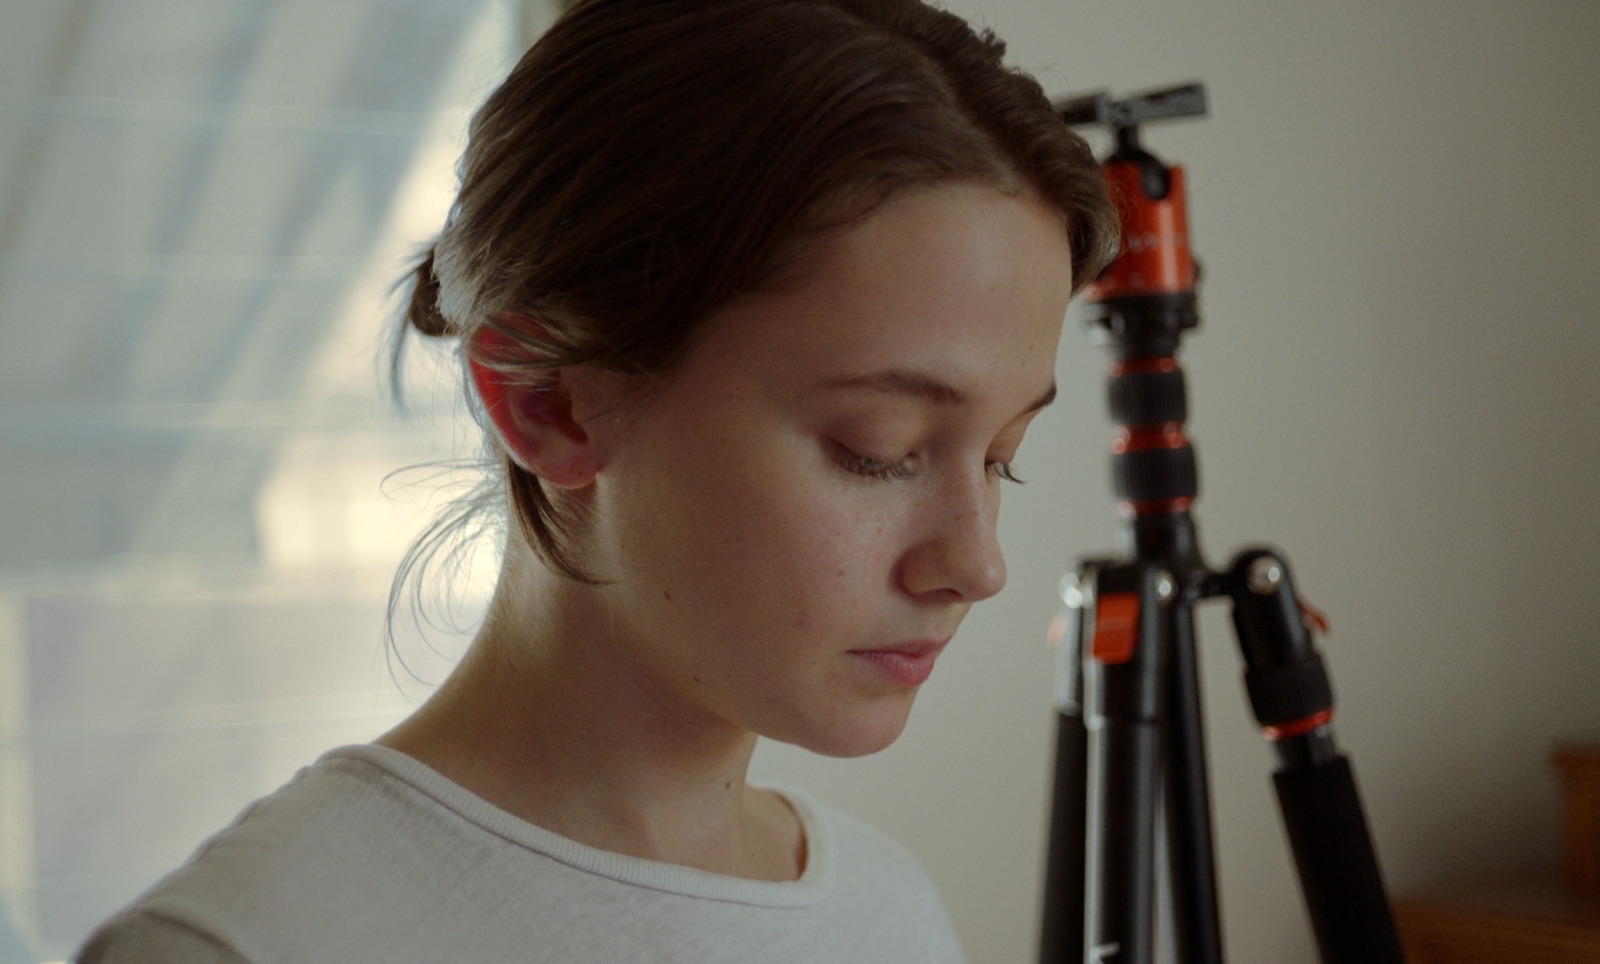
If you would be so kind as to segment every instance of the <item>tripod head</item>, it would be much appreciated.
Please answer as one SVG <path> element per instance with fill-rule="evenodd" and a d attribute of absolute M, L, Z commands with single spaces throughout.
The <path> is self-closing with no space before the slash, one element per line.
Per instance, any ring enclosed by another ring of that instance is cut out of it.
<path fill-rule="evenodd" d="M 1086 299 L 1093 313 L 1089 324 L 1107 334 L 1119 359 L 1172 356 L 1182 331 L 1196 326 L 1199 321 L 1194 292 L 1199 273 L 1189 250 L 1183 168 L 1165 164 L 1140 145 L 1140 124 L 1204 115 L 1207 108 L 1204 86 L 1193 83 L 1136 94 L 1117 100 L 1103 91 L 1061 99 L 1054 104 L 1057 114 L 1071 126 L 1101 126 L 1113 132 L 1114 152 L 1103 161 L 1104 176 L 1119 213 L 1123 242 L 1118 256 L 1088 290 Z"/>
<path fill-rule="evenodd" d="M 1104 126 L 1113 132 L 1117 147 L 1113 158 L 1133 159 L 1141 156 L 1154 163 L 1151 174 L 1156 180 L 1148 187 L 1147 194 L 1164 198 L 1166 191 L 1160 180 L 1159 162 L 1143 151 L 1138 142 L 1138 125 L 1146 122 L 1204 115 L 1208 109 L 1204 86 L 1198 83 L 1190 83 L 1131 95 L 1121 100 L 1114 100 L 1105 91 L 1073 96 L 1056 101 L 1053 106 L 1058 116 L 1071 127 Z"/>

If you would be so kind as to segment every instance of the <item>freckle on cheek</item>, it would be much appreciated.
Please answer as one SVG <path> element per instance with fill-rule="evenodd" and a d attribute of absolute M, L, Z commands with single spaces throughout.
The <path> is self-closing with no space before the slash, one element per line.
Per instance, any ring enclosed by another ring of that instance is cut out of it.
<path fill-rule="evenodd" d="M 672 602 L 672 598 L 670 590 L 663 589 L 664 600 L 669 603 Z"/>

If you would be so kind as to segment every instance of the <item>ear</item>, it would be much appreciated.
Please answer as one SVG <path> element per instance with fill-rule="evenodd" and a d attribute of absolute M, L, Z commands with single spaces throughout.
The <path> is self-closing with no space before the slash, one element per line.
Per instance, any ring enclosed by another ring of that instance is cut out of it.
<path fill-rule="evenodd" d="M 564 489 L 580 489 L 591 483 L 601 464 L 595 444 L 582 424 L 573 417 L 573 391 L 587 384 L 572 367 L 541 370 L 530 368 L 540 360 L 535 352 L 495 324 L 481 324 L 472 331 L 466 350 L 470 376 L 499 441 L 515 463 L 538 478 Z M 506 326 L 538 331 L 538 324 L 524 317 L 496 318 Z M 502 366 L 523 367 L 523 373 L 507 373 Z"/>

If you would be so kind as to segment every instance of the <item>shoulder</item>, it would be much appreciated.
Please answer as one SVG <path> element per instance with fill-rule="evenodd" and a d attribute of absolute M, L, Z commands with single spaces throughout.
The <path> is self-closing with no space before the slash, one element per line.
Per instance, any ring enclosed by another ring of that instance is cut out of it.
<path fill-rule="evenodd" d="M 343 943 L 358 945 L 375 934 L 397 933 L 396 924 L 450 896 L 440 892 L 478 862 L 487 860 L 504 842 L 417 788 L 387 751 L 374 747 L 348 747 L 330 752 L 275 793 L 249 806 L 230 826 L 206 841 L 184 865 L 166 877 L 96 932 L 82 950 L 84 961 L 207 960 L 212 947 L 218 960 L 291 960 L 311 940 L 337 960 Z M 179 945 L 194 953 L 154 953 L 161 948 Z"/>
<path fill-rule="evenodd" d="M 221 939 L 183 923 L 147 911 L 130 910 L 103 924 L 73 958 L 76 964 L 169 964 L 174 961 L 189 964 L 246 964 L 246 959 Z"/>

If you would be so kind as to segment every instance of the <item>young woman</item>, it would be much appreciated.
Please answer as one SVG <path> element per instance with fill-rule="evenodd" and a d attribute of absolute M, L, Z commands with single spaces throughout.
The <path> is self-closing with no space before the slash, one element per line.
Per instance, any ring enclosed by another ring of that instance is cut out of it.
<path fill-rule="evenodd" d="M 959 961 L 959 946 L 935 890 L 913 858 L 887 838 L 806 798 L 747 785 L 745 771 L 758 735 L 845 757 L 875 752 L 899 735 L 916 692 L 972 603 L 999 591 L 1006 575 L 994 533 L 1001 488 L 1030 419 L 1052 399 L 1054 358 L 1067 300 L 1106 260 L 1115 230 L 1091 154 L 1054 116 L 1036 83 L 1001 66 L 1001 43 L 916 0 L 584 0 L 532 49 L 474 119 L 457 205 L 417 275 L 408 323 L 426 335 L 461 339 L 468 392 L 481 411 L 511 517 L 500 580 L 486 622 L 460 667 L 424 707 L 373 745 L 335 749 L 241 818 L 89 940 L 81 961 Z"/>

